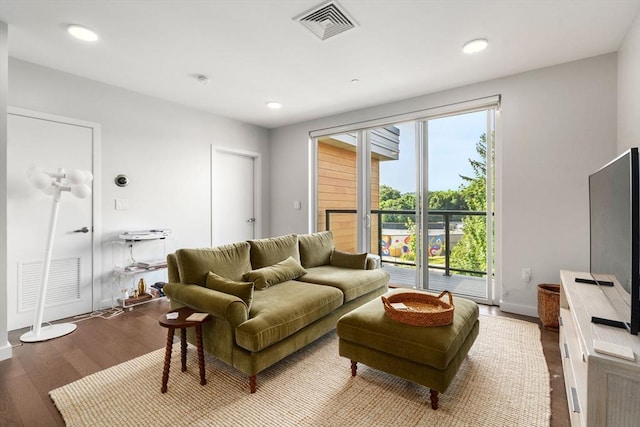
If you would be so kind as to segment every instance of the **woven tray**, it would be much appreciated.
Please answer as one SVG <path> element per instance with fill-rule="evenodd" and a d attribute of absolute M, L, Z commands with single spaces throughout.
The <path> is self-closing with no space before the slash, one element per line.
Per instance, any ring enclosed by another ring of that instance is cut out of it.
<path fill-rule="evenodd" d="M 452 296 L 450 292 L 445 290 L 436 297 L 427 293 L 411 292 L 406 292 L 394 294 L 388 297 L 383 296 L 381 297 L 385 310 L 386 315 L 393 320 L 414 326 L 444 326 L 453 323 L 454 307 Z M 390 305 L 393 303 L 403 303 L 408 309 L 399 310 Z M 441 300 L 444 295 L 448 296 L 448 302 Z"/>

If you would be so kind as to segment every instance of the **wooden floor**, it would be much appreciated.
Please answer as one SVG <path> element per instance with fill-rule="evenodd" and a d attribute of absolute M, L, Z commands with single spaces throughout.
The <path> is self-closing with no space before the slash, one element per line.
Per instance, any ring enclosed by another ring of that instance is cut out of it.
<path fill-rule="evenodd" d="M 0 362 L 0 426 L 63 426 L 64 422 L 48 395 L 49 391 L 100 370 L 164 347 L 167 330 L 158 325 L 158 317 L 169 309 L 169 303 L 165 301 L 155 301 L 109 319 L 94 318 L 78 322 L 78 329 L 69 335 L 46 342 L 21 345 L 19 339 L 24 330 L 10 332 L 9 341 L 16 346 L 13 350 L 13 358 Z M 541 328 L 541 340 L 551 379 L 551 427 L 569 427 L 569 420 L 558 341 L 558 333 Z M 480 306 L 482 314 L 511 317 L 537 323 L 537 319 L 503 313 L 496 307 Z M 159 374 L 158 383 L 160 388 L 161 378 Z"/>

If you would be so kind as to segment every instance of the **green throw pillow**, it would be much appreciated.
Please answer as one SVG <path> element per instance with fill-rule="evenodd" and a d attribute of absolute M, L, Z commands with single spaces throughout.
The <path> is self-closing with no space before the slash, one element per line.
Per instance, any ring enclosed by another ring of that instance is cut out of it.
<path fill-rule="evenodd" d="M 310 268 L 325 265 L 329 265 L 330 261 L 330 257 L 334 246 L 333 243 L 333 236 L 331 231 L 324 231 L 308 234 L 298 235 L 300 257 L 301 265 L 305 268 Z"/>
<path fill-rule="evenodd" d="M 367 253 L 350 253 L 341 251 L 334 249 L 331 255 L 330 261 L 330 265 L 340 267 L 355 269 L 366 269 L 367 257 Z"/>
<path fill-rule="evenodd" d="M 253 282 L 256 289 L 260 290 L 276 284 L 295 279 L 307 273 L 307 271 L 292 257 L 288 257 L 287 259 L 271 266 L 260 268 L 246 273 L 243 277 L 244 280 Z"/>
<path fill-rule="evenodd" d="M 253 300 L 254 284 L 251 282 L 240 282 L 231 280 L 218 275 L 209 271 L 206 282 L 206 287 L 213 290 L 236 296 L 243 300 L 249 309 L 251 308 L 252 298 Z"/>
<path fill-rule="evenodd" d="M 248 243 L 243 242 L 209 248 L 193 249 L 180 249 L 175 252 L 178 270 L 180 278 L 180 282 L 188 284 L 196 284 L 204 286 L 207 279 L 207 272 L 212 271 L 221 276 L 235 280 L 241 280 L 243 274 L 251 270 L 250 257 L 250 247 Z"/>
<path fill-rule="evenodd" d="M 289 257 L 292 257 L 299 262 L 299 258 L 298 239 L 296 234 L 290 234 L 289 235 L 263 239 L 249 240 L 251 267 L 253 270 L 274 265 L 279 262 L 285 260 Z"/>

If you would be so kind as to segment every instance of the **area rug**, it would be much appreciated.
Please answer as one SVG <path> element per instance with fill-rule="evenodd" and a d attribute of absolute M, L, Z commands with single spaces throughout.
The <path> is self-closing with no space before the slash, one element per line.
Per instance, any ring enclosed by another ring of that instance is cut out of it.
<path fill-rule="evenodd" d="M 50 396 L 69 426 L 371 426 L 548 426 L 550 415 L 550 393 L 548 372 L 541 345 L 538 326 L 532 323 L 493 316 L 481 316 L 479 336 L 447 392 L 440 395 L 439 409 L 435 411 L 429 407 L 429 389 L 359 364 L 357 377 L 351 377 L 350 362 L 338 355 L 338 339 L 333 332 L 259 374 L 257 392 L 250 395 L 246 376 L 211 357 L 205 359 L 207 384 L 200 386 L 195 349 L 189 346 L 187 372 L 180 372 L 179 343 L 174 344 L 167 394 L 160 393 L 164 353 L 162 349 L 91 375 L 50 392 Z"/>

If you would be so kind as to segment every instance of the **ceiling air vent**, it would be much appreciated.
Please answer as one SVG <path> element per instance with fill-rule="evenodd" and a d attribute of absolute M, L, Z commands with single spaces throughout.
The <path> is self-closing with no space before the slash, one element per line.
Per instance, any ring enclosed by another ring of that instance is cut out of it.
<path fill-rule="evenodd" d="M 327 39 L 357 26 L 355 22 L 342 7 L 340 7 L 336 1 L 329 1 L 318 6 L 293 19 L 297 21 L 306 27 L 323 41 Z"/>

